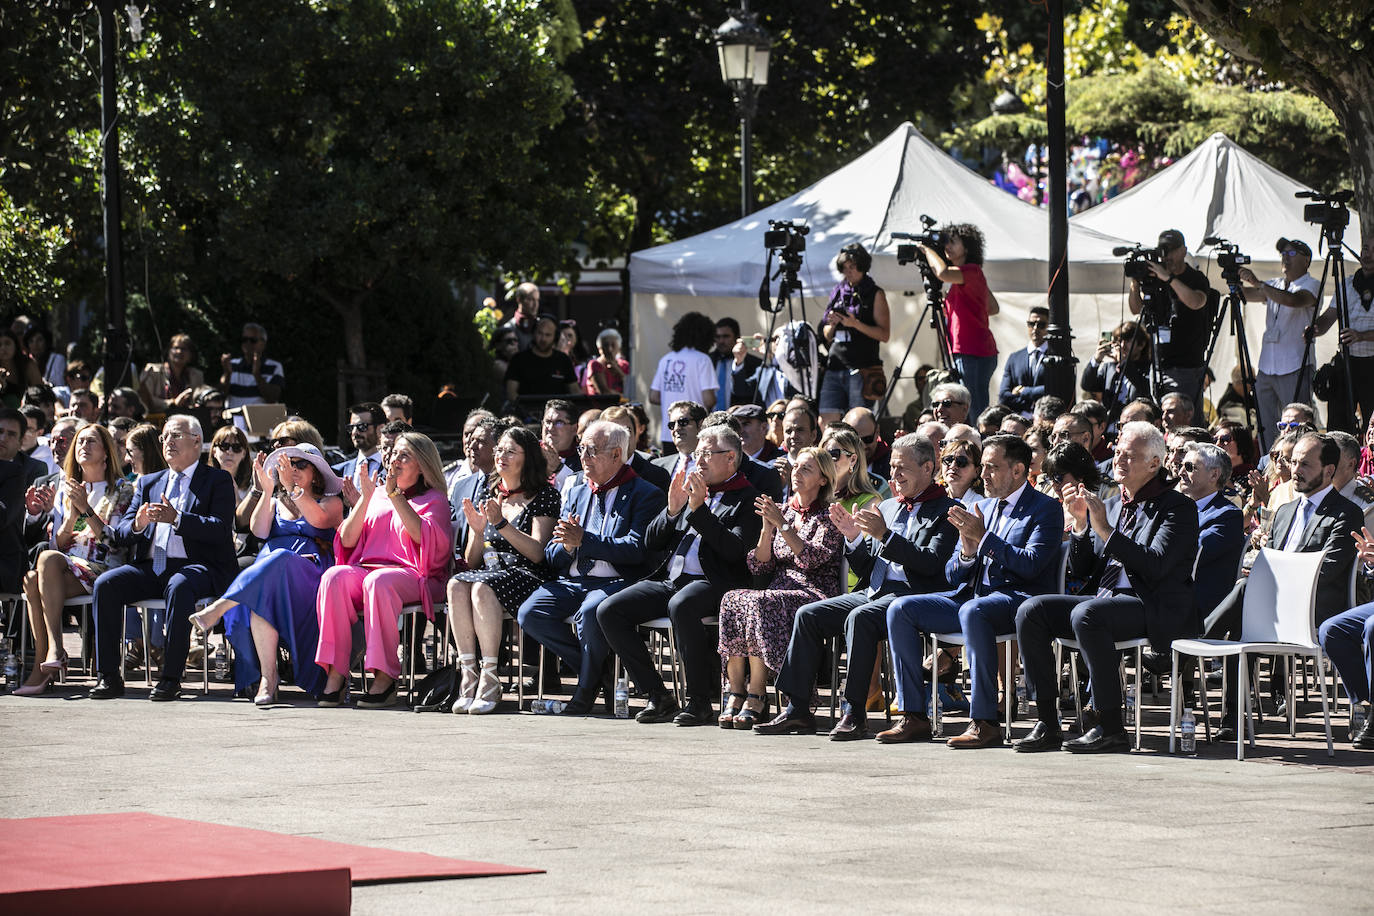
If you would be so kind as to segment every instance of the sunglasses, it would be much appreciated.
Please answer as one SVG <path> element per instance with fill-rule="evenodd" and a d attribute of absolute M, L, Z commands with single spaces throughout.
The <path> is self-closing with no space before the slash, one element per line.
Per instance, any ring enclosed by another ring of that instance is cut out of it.
<path fill-rule="evenodd" d="M 842 456 L 848 455 L 853 458 L 853 453 L 848 452 L 848 451 L 836 448 L 827 450 L 827 454 L 831 457 L 833 461 L 839 461 Z"/>
<path fill-rule="evenodd" d="M 378 424 L 367 422 L 359 422 L 348 425 L 348 429 L 352 432 L 363 432 L 370 428 L 374 427 Z"/>
<path fill-rule="evenodd" d="M 1197 465 L 1195 462 L 1185 461 L 1180 466 L 1182 470 L 1191 473 L 1197 469 Z"/>
<path fill-rule="evenodd" d="M 678 429 L 684 429 L 697 423 L 698 422 L 689 417 L 685 417 L 677 420 L 672 420 L 667 424 L 669 429 L 677 430 Z"/>
<path fill-rule="evenodd" d="M 225 442 L 221 443 L 216 443 L 214 447 L 223 451 L 237 453 L 245 451 L 244 446 L 236 442 Z"/>
<path fill-rule="evenodd" d="M 298 458 L 290 458 L 289 463 L 292 468 L 296 470 L 304 470 L 312 466 L 312 463 L 306 459 Z"/>
<path fill-rule="evenodd" d="M 1047 322 L 1043 320 L 1037 320 L 1035 321 L 1027 321 L 1028 328 L 1038 328 L 1047 327 Z"/>
<path fill-rule="evenodd" d="M 780 420 L 784 418 L 786 412 L 772 412 L 764 414 L 768 420 Z"/>
<path fill-rule="evenodd" d="M 946 399 L 938 401 L 931 401 L 931 408 L 944 408 L 961 405 L 962 402 L 950 399 Z"/>
<path fill-rule="evenodd" d="M 283 437 L 270 441 L 270 449 L 276 449 L 296 445 L 298 441 L 293 438 L 287 437 Z"/>
<path fill-rule="evenodd" d="M 1214 440 L 1214 444 L 1221 446 L 1232 443 L 1235 441 L 1233 437 L 1229 435 L 1219 435 Z"/>
<path fill-rule="evenodd" d="M 1284 430 L 1297 429 L 1305 425 L 1302 421 L 1280 421 L 1276 423 L 1276 427 L 1280 430 Z"/>
<path fill-rule="evenodd" d="M 1281 253 L 1287 256 L 1297 256 L 1303 253 L 1297 249 L 1293 248 L 1284 249 Z"/>
<path fill-rule="evenodd" d="M 861 436 L 860 438 L 862 442 L 866 445 L 873 444 L 876 439 L 877 434 L 875 433 L 868 436 Z"/>
<path fill-rule="evenodd" d="M 953 455 L 942 457 L 941 462 L 944 467 L 955 467 L 962 469 L 971 465 L 971 460 L 965 455 Z"/>

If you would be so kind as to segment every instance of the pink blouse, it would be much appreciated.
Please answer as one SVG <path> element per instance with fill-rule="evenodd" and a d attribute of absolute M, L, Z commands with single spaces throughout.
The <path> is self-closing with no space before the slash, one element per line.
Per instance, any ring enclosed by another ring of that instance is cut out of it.
<path fill-rule="evenodd" d="M 425 580 L 443 581 L 447 578 L 452 557 L 453 526 L 449 501 L 442 490 L 433 488 L 410 500 L 422 523 L 421 541 L 417 544 L 409 535 L 381 486 L 374 491 L 367 509 L 362 533 L 353 548 L 345 547 L 337 533 L 334 542 L 336 563 L 367 567 L 400 567 L 411 572 L 419 582 L 426 617 L 433 619 L 432 596 Z"/>

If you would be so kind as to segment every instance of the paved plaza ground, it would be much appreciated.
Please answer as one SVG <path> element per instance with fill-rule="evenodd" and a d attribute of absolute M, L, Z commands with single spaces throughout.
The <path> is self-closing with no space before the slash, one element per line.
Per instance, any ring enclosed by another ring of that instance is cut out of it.
<path fill-rule="evenodd" d="M 1253 761 L 1235 762 L 1233 744 L 1205 748 L 1192 760 L 1167 755 L 1165 708 L 1147 708 L 1147 742 L 1142 752 L 1098 757 L 1014 754 L 1009 748 L 956 752 L 937 744 L 894 746 L 673 727 L 596 718 L 572 719 L 509 713 L 482 717 L 313 708 L 297 690 L 283 689 L 288 704 L 261 711 L 217 683 L 210 697 L 153 705 L 140 682 L 123 701 L 79 700 L 87 682 L 76 680 L 44 698 L 0 697 L 0 740 L 8 773 L 0 810 L 5 817 L 140 811 L 355 843 L 542 868 L 547 874 L 357 887 L 355 913 L 528 912 L 824 912 L 885 911 L 1143 913 L 1178 907 L 1201 912 L 1345 913 L 1368 910 L 1368 855 L 1374 840 L 1374 756 L 1339 744 L 1336 758 L 1326 758 L 1319 713 L 1300 722 L 1296 741 L 1277 722 L 1267 722 Z M 149 854 L 214 856 L 206 849 L 153 851 Z"/>

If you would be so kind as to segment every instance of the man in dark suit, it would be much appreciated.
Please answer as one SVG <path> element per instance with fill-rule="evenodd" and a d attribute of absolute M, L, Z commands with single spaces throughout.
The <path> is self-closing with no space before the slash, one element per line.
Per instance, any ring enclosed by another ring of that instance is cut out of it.
<path fill-rule="evenodd" d="M 25 461 L 18 460 L 21 456 L 19 451 L 26 425 L 25 417 L 18 410 L 0 406 L 0 592 L 18 593 L 26 566 L 23 527 L 25 508 Z"/>
<path fill-rule="evenodd" d="M 888 605 L 901 596 L 947 590 L 945 568 L 959 540 L 947 514 L 956 503 L 934 479 L 936 447 L 925 437 L 910 433 L 894 442 L 890 464 L 894 497 L 850 515 L 838 502 L 831 505 L 831 516 L 845 538 L 850 567 L 867 586 L 849 594 L 803 606 L 795 616 L 786 659 L 777 677 L 778 688 L 789 696 L 789 705 L 772 722 L 754 726 L 759 734 L 814 733 L 816 726 L 809 705 L 827 639 L 845 634 L 849 670 L 845 690 L 848 709 L 830 734 L 831 741 L 857 740 L 867 736 L 866 709 L 870 678 L 880 643 L 885 637 Z"/>
<path fill-rule="evenodd" d="M 608 646 L 621 658 L 627 671 L 648 698 L 647 706 L 635 717 L 641 723 L 672 721 L 683 726 L 710 724 L 713 699 L 720 685 L 720 663 L 715 637 L 701 621 L 718 614 L 721 597 L 731 589 L 748 587 L 751 581 L 745 558 L 758 539 L 762 522 L 753 505 L 759 493 L 738 469 L 743 453 L 738 435 L 726 424 L 705 427 L 699 435 L 695 469 L 689 474 L 680 470 L 669 487 L 666 506 L 649 525 L 645 539 L 647 550 L 667 557 L 651 579 L 636 583 L 605 600 L 596 611 L 596 620 Z M 681 711 L 648 655 L 639 625 L 664 616 L 670 617 L 686 677 L 687 707 Z"/>
<path fill-rule="evenodd" d="M 1027 322 L 1029 341 L 1028 347 L 1009 352 L 1004 366 L 999 389 L 999 401 L 1024 415 L 1029 416 L 1037 399 L 1046 394 L 1043 362 L 1048 350 L 1047 335 L 1049 316 L 1049 310 L 1042 306 L 1034 306 L 1029 311 Z"/>
<path fill-rule="evenodd" d="M 636 475 L 627 463 L 630 447 L 629 434 L 622 425 L 599 420 L 588 427 L 580 451 L 585 480 L 569 489 L 553 537 L 545 549 L 546 563 L 562 577 L 542 585 L 521 606 L 517 615 L 519 626 L 568 665 L 580 671 L 578 690 L 564 712 L 571 715 L 586 715 L 606 682 L 610 649 L 596 621 L 595 609 L 602 601 L 653 571 L 657 563 L 643 541 L 650 522 L 666 504 L 665 494 Z M 571 617 L 577 632 L 576 639 L 567 624 Z"/>
<path fill-rule="evenodd" d="M 697 446 L 697 440 L 701 426 L 708 412 L 702 404 L 684 400 L 675 402 L 669 406 L 668 417 L 668 435 L 676 448 L 674 453 L 664 455 L 652 462 L 669 474 L 671 480 L 681 469 L 689 473 L 695 468 L 693 454 Z"/>
<path fill-rule="evenodd" d="M 1197 506 L 1199 527 L 1198 548 L 1194 571 L 1194 591 L 1200 621 L 1208 616 L 1232 588 L 1237 580 L 1246 540 L 1243 528 L 1243 512 L 1223 494 L 1230 482 L 1232 466 L 1228 453 L 1210 442 L 1189 442 L 1180 465 L 1180 492 L 1194 500 Z"/>
<path fill-rule="evenodd" d="M 887 626 L 898 689 L 897 699 L 904 716 L 897 726 L 878 735 L 881 743 L 900 743 L 930 738 L 929 691 L 922 670 L 925 647 L 924 633 L 962 632 L 966 639 L 974 690 L 970 696 L 972 721 L 966 732 L 947 741 L 951 748 L 979 748 L 1001 743 L 997 697 L 998 661 L 996 637 L 1013 632 L 1016 610 L 1028 597 L 1055 591 L 1064 517 L 1060 503 L 1030 486 L 1027 478 L 1033 455 L 1024 440 L 1003 434 L 985 439 L 981 461 L 986 497 L 968 511 L 959 503 L 949 509 L 949 519 L 959 533 L 959 548 L 949 559 L 944 573 L 953 590 L 927 595 L 912 595 L 897 599 L 887 609 Z"/>
<path fill-rule="evenodd" d="M 1192 586 L 1192 570 L 1198 543 L 1198 516 L 1195 502 L 1170 487 L 1164 468 L 1166 449 L 1163 433 L 1147 423 L 1127 423 L 1121 431 L 1114 460 L 1114 477 L 1122 490 L 1122 508 L 1114 525 L 1097 495 L 1081 485 L 1065 485 L 1064 505 L 1074 521 L 1069 551 L 1069 576 L 1086 580 L 1082 595 L 1044 595 L 1025 601 L 1016 615 L 1016 630 L 1027 677 L 1035 692 L 1039 719 L 1029 735 L 1013 744 L 1019 752 L 1065 749 L 1076 753 L 1127 750 L 1130 744 L 1123 722 L 1116 642 L 1148 635 L 1156 651 L 1166 651 L 1174 639 L 1196 634 L 1198 621 Z M 1098 724 L 1076 739 L 1064 742 L 1058 717 L 1059 671 L 1054 662 L 1053 641 L 1057 637 L 1078 639 L 1087 665 Z"/>
<path fill-rule="evenodd" d="M 119 647 L 125 607 L 139 600 L 160 597 L 166 599 L 166 644 L 161 676 L 150 697 L 154 702 L 177 699 L 190 641 L 190 616 L 198 599 L 221 595 L 238 570 L 232 534 L 236 495 L 233 480 L 227 472 L 199 462 L 203 432 L 196 418 L 178 414 L 167 421 L 161 439 L 167 469 L 139 478 L 133 500 L 124 515 L 109 527 L 113 541 L 131 546 L 129 563 L 105 572 L 95 582 L 93 591 L 96 620 L 98 682 L 88 695 L 92 699 L 111 699 L 124 694 Z"/>
<path fill-rule="evenodd" d="M 465 437 L 465 453 L 471 472 L 455 480 L 449 491 L 451 516 L 457 531 L 456 550 L 458 556 L 462 556 L 468 534 L 468 526 L 463 507 L 463 499 L 471 499 L 475 504 L 485 497 L 487 477 L 495 470 L 495 448 L 498 441 L 508 427 L 501 419 L 491 416 L 479 419 L 472 429 Z"/>
<path fill-rule="evenodd" d="M 748 404 L 756 398 L 754 378 L 762 362 L 760 357 L 749 352 L 747 347 L 740 342 L 740 326 L 736 319 L 727 316 L 718 320 L 715 327 L 715 346 L 710 354 L 716 369 L 718 384 L 716 404 L 723 409 L 735 404 Z"/>
<path fill-rule="evenodd" d="M 349 408 L 348 433 L 356 451 L 352 457 L 332 468 L 341 479 L 354 479 L 360 460 L 366 464 L 368 476 L 374 476 L 381 466 L 380 430 L 385 420 L 385 414 L 380 404 L 373 402 L 363 402 Z"/>
<path fill-rule="evenodd" d="M 1309 432 L 1295 444 L 1290 465 L 1296 498 L 1280 507 L 1275 513 L 1267 544 L 1272 549 L 1301 552 L 1326 551 L 1318 577 L 1315 611 L 1317 625 L 1349 608 L 1349 574 L 1356 550 L 1352 533 L 1361 529 L 1363 517 L 1358 507 L 1340 495 L 1332 484 L 1340 458 L 1340 446 L 1328 436 Z M 1234 640 L 1240 638 L 1246 581 L 1242 579 L 1205 619 L 1204 637 Z M 1238 663 L 1229 659 L 1225 710 L 1217 738 L 1220 742 L 1236 737 L 1235 705 Z M 1282 706 L 1286 685 L 1281 667 L 1277 669 L 1272 680 L 1276 706 Z"/>

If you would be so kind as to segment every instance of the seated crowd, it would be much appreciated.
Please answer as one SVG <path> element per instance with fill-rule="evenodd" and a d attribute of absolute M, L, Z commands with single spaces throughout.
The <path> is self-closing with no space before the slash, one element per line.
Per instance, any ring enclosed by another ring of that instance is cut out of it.
<path fill-rule="evenodd" d="M 663 400 L 657 437 L 638 404 L 580 413 L 569 400 L 547 399 L 536 426 L 478 409 L 463 424 L 463 461 L 445 469 L 433 440 L 411 427 L 408 397 L 350 407 L 347 431 L 357 454 L 331 466 L 319 430 L 298 416 L 281 423 L 256 453 L 238 426 L 205 427 L 200 373 L 188 368 L 189 340 L 176 335 L 164 361 L 103 400 L 82 387 L 0 408 L 0 591 L 23 593 L 34 658 L 17 695 L 48 693 L 69 664 L 61 635 L 73 601 L 92 604 L 95 700 L 122 697 L 126 672 L 157 668 L 151 700 L 177 700 L 189 657 L 218 632 L 232 650 L 235 693 L 265 707 L 279 702 L 284 680 L 326 707 L 348 703 L 355 668 L 370 675 L 357 707 L 392 706 L 426 623 L 457 656 L 453 713 L 489 714 L 504 702 L 507 620 L 530 651 L 549 653 L 539 690 L 562 691 L 562 673 L 577 680 L 562 715 L 585 715 L 614 698 L 617 662 L 645 702 L 636 719 L 779 734 L 816 732 L 817 682 L 828 679 L 830 640 L 841 640 L 847 673 L 834 741 L 868 737 L 870 712 L 896 714 L 878 743 L 929 740 L 935 703 L 958 704 L 960 691 L 935 689 L 969 666 L 968 723 L 951 748 L 1000 746 L 1017 675 L 1002 646 L 1013 639 L 1037 718 L 1015 749 L 1093 752 L 1128 748 L 1117 642 L 1148 638 L 1147 668 L 1158 678 L 1168 670 L 1170 642 L 1181 637 L 1239 638 L 1248 560 L 1257 548 L 1324 553 L 1315 609 L 1321 640 L 1354 703 L 1370 703 L 1374 603 L 1351 603 L 1352 571 L 1366 600 L 1374 573 L 1369 445 L 1346 433 L 1317 431 L 1310 405 L 1289 404 L 1263 457 L 1247 425 L 1223 418 L 1209 426 L 1187 396 L 1135 397 L 1112 411 L 1095 399 L 1072 404 L 1017 385 L 976 416 L 970 391 L 955 381 L 934 385 L 912 429 L 885 439 L 870 407 L 854 407 L 823 424 L 815 402 L 797 395 L 767 404 Z M 245 327 L 243 358 L 224 358 L 220 408 L 280 395 L 282 366 L 262 356 L 265 330 Z M 1064 676 L 1053 647 L 1058 637 L 1080 645 L 1090 699 L 1072 738 L 1059 720 Z M 662 619 L 670 626 L 684 681 L 680 703 L 646 644 L 645 623 Z M 1237 672 L 1230 672 L 1220 736 L 1234 739 Z M 1292 702 L 1279 665 L 1269 683 L 1275 704 Z M 937 635 L 955 636 L 965 652 L 930 649 Z M 76 360 L 61 367 L 68 385 L 87 382 Z M 883 695 L 883 652 L 890 654 L 893 703 Z M 678 349 L 709 347 L 704 326 Z M 1367 726 L 1352 737 L 1356 747 L 1374 748 Z M 612 351 L 598 379 L 621 371 Z M 703 363 L 703 385 L 725 378 Z M 534 339 L 553 336 L 531 318 Z"/>

